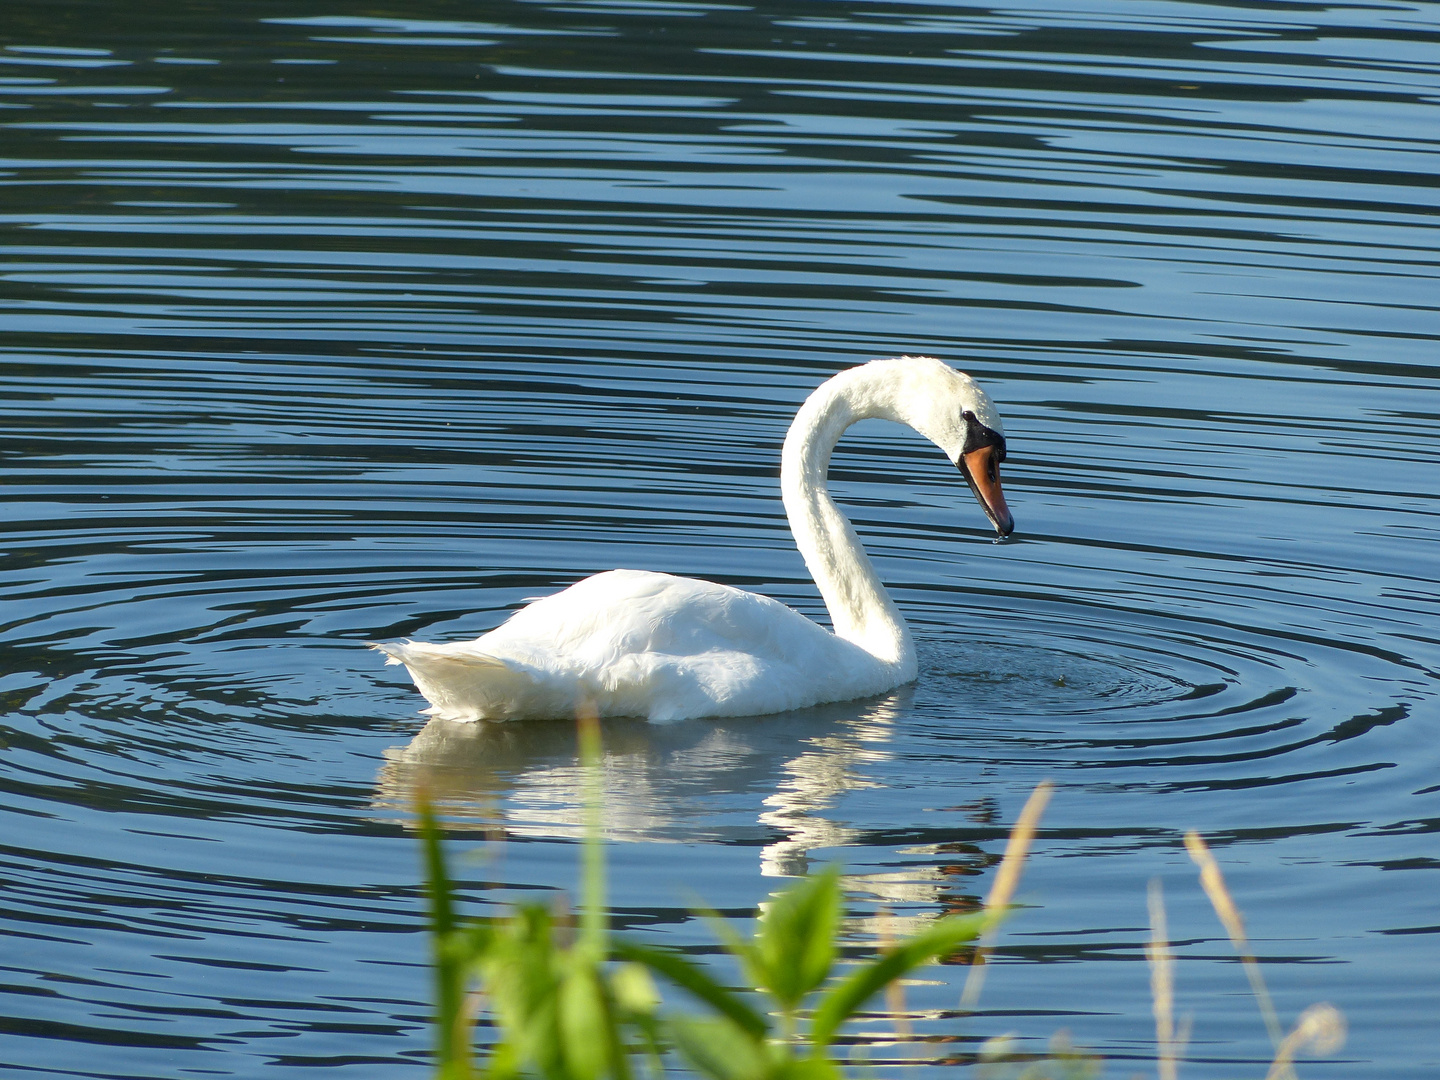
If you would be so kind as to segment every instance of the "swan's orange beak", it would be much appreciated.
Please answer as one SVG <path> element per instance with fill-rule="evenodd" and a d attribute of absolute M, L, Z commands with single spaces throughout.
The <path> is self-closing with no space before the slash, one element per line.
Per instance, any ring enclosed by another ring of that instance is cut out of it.
<path fill-rule="evenodd" d="M 1014 520 L 1009 510 L 1001 487 L 999 473 L 1000 456 L 999 449 L 994 445 L 982 447 L 962 455 L 957 464 L 1000 537 L 1008 537 L 1014 531 Z"/>

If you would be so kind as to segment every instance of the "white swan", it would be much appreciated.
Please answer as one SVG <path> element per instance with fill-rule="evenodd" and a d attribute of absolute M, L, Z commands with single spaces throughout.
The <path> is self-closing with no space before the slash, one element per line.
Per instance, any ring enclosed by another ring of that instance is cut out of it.
<path fill-rule="evenodd" d="M 436 645 L 410 641 L 371 646 L 406 666 L 434 716 L 460 721 L 572 717 L 582 705 L 604 716 L 642 716 L 654 721 L 773 713 L 881 693 L 916 678 L 917 664 L 910 634 L 847 520 L 828 493 L 826 479 L 832 450 L 847 427 L 864 418 L 883 418 L 906 424 L 938 445 L 959 468 L 1000 536 L 1010 535 L 1014 525 L 1000 486 L 998 467 L 1005 457 L 1004 429 L 989 397 L 972 379 L 933 358 L 901 357 L 847 369 L 822 384 L 804 402 L 789 429 L 782 452 L 781 491 L 794 538 L 829 610 L 833 633 L 773 599 L 720 584 L 647 571 L 619 570 L 600 573 L 520 610 L 501 626 L 473 641 Z"/>

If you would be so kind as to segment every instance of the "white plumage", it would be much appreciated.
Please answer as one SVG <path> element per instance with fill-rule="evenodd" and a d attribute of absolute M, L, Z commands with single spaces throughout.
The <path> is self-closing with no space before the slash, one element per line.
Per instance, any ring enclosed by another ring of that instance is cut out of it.
<path fill-rule="evenodd" d="M 716 583 L 646 571 L 616 570 L 596 575 L 520 609 L 503 625 L 473 641 L 437 645 L 415 642 L 377 644 L 389 663 L 404 663 L 435 716 L 458 721 L 560 718 L 591 708 L 603 716 L 639 715 L 657 721 L 772 713 L 881 693 L 916 677 L 916 662 L 909 632 L 824 483 L 831 450 L 845 429 L 860 419 L 880 417 L 904 422 L 936 442 L 965 474 L 1001 536 L 1014 528 L 998 484 L 998 463 L 1005 456 L 1002 428 L 988 396 L 968 377 L 930 358 L 904 357 L 849 369 L 823 384 L 805 401 L 789 431 L 782 456 L 782 492 L 793 534 L 831 614 L 833 633 L 773 599 Z"/>

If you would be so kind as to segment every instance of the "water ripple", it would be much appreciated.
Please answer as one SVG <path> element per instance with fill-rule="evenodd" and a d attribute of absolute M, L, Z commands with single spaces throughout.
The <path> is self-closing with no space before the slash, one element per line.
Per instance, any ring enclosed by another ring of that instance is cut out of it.
<path fill-rule="evenodd" d="M 835 454 L 832 479 L 921 642 L 922 678 L 892 696 L 762 720 L 606 727 L 614 921 L 667 943 L 707 948 L 692 897 L 743 914 L 784 875 L 843 859 L 855 945 L 977 903 L 1020 797 L 1041 776 L 1060 788 L 1027 881 L 1034 900 L 999 953 L 984 1012 L 961 1031 L 947 972 L 908 992 L 916 1038 L 962 1039 L 1015 1029 L 1035 1049 L 1062 1023 L 1112 1058 L 1147 1054 L 1142 881 L 1165 875 L 1198 1037 L 1216 1075 L 1252 1075 L 1269 1057 L 1217 929 L 1192 895 L 1178 830 L 1202 828 L 1221 850 L 1284 1012 L 1333 995 L 1351 1015 L 1350 1061 L 1314 1065 L 1315 1075 L 1425 1076 L 1435 937 L 1426 843 L 1433 832 L 1437 490 L 1435 168 L 1440 33 L 1414 4 L 1246 6 L 1148 1 L 984 10 L 895 3 L 761 10 L 723 3 L 498 3 L 477 20 L 425 2 L 397 17 L 126 9 L 82 3 L 83 19 L 17 8 L 0 61 L 5 312 L 0 317 L 0 644 L 0 809 L 12 826 L 0 851 L 5 1065 L 37 1075 L 124 1074 L 418 1071 L 429 1042 L 411 802 L 429 790 L 462 836 L 504 838 L 461 882 L 473 909 L 572 885 L 579 780 L 570 726 L 422 726 L 414 689 L 361 648 L 372 638 L 475 636 L 526 600 L 615 565 L 671 570 L 758 589 L 824 618 L 786 529 L 774 480 L 785 424 L 808 389 L 842 366 L 897 352 L 938 353 L 982 379 L 1006 414 L 1017 537 L 999 546 L 943 458 L 882 424 L 859 426 Z M 886 1068 L 918 1068 L 879 1026 L 860 1038 Z"/>

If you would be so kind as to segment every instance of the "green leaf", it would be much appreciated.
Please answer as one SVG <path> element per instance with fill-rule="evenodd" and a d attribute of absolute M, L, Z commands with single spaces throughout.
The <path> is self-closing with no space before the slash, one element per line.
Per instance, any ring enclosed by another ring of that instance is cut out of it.
<path fill-rule="evenodd" d="M 426 874 L 435 1000 L 435 1033 L 437 1065 L 441 1076 L 461 1080 L 471 1075 L 470 1022 L 465 1010 L 465 998 L 470 952 L 458 938 L 454 913 L 453 888 L 449 879 L 437 824 L 429 803 L 422 798 L 417 804 Z"/>
<path fill-rule="evenodd" d="M 681 1053 L 697 1071 L 716 1080 L 763 1080 L 769 1071 L 770 1061 L 764 1043 L 754 1039 L 726 1019 L 701 1019 L 683 1016 L 672 1019 L 668 1025 L 672 1040 Z"/>
<path fill-rule="evenodd" d="M 698 908 L 697 913 L 704 915 L 707 921 L 726 950 L 739 960 L 745 975 L 752 987 L 760 987 L 768 984 L 754 941 L 740 936 L 726 919 L 713 909 Z"/>
<path fill-rule="evenodd" d="M 481 967 L 484 981 L 503 1041 L 512 1051 L 516 1069 L 523 1069 L 533 1065 L 549 1076 L 562 1068 L 562 1048 L 559 1033 L 559 1004 L 562 956 L 555 947 L 551 914 L 540 904 L 530 904 L 519 907 L 496 928 L 495 937 Z"/>
<path fill-rule="evenodd" d="M 781 1062 L 769 1072 L 768 1080 L 841 1080 L 842 1075 L 837 1065 L 828 1058 L 821 1056 L 814 1056 L 805 1058 L 790 1058 Z"/>
<path fill-rule="evenodd" d="M 749 1005 L 739 993 L 720 984 L 701 967 L 674 952 L 655 949 L 617 938 L 613 943 L 612 952 L 615 957 L 641 964 L 686 990 L 721 1014 L 747 1036 L 756 1039 L 764 1038 L 770 1029 L 766 1019 Z"/>
<path fill-rule="evenodd" d="M 805 995 L 825 981 L 829 974 L 837 952 L 836 943 L 841 917 L 841 897 L 838 868 L 830 867 L 820 873 L 801 880 L 775 895 L 763 910 L 755 936 L 754 959 L 760 984 L 773 995 L 783 1010 L 790 1011 L 797 1007 Z"/>
<path fill-rule="evenodd" d="M 611 1019 L 596 970 L 588 964 L 581 962 L 576 964 L 560 983 L 558 998 L 558 1021 L 568 1075 L 578 1080 L 597 1080 L 605 1071 L 618 1039 L 612 1031 Z"/>
<path fill-rule="evenodd" d="M 654 1015 L 660 1003 L 660 998 L 648 968 L 637 962 L 628 962 L 620 965 L 611 973 L 610 982 L 612 996 L 618 1006 L 627 1013 L 637 1017 Z"/>
<path fill-rule="evenodd" d="M 518 1080 L 521 1074 L 521 1065 L 513 1046 L 502 1041 L 491 1048 L 488 1068 L 485 1074 L 486 1080 Z"/>
<path fill-rule="evenodd" d="M 486 919 L 482 921 L 472 922 L 458 930 L 450 939 L 458 960 L 469 966 L 475 966 L 481 964 L 492 949 L 495 936 L 494 920 Z"/>
<path fill-rule="evenodd" d="M 951 953 L 961 945 L 976 938 L 993 924 L 994 916 L 985 913 L 942 918 L 916 935 L 887 950 L 877 959 L 862 965 L 821 998 L 812 1020 L 811 1041 L 817 1052 L 832 1041 L 840 1026 L 851 1017 L 878 991 L 915 968 Z"/>
<path fill-rule="evenodd" d="M 453 891 L 448 875 L 438 827 L 431 805 L 422 797 L 417 804 L 427 880 L 427 892 L 430 902 L 431 930 L 438 935 L 448 935 L 455 927 L 452 896 Z"/>

